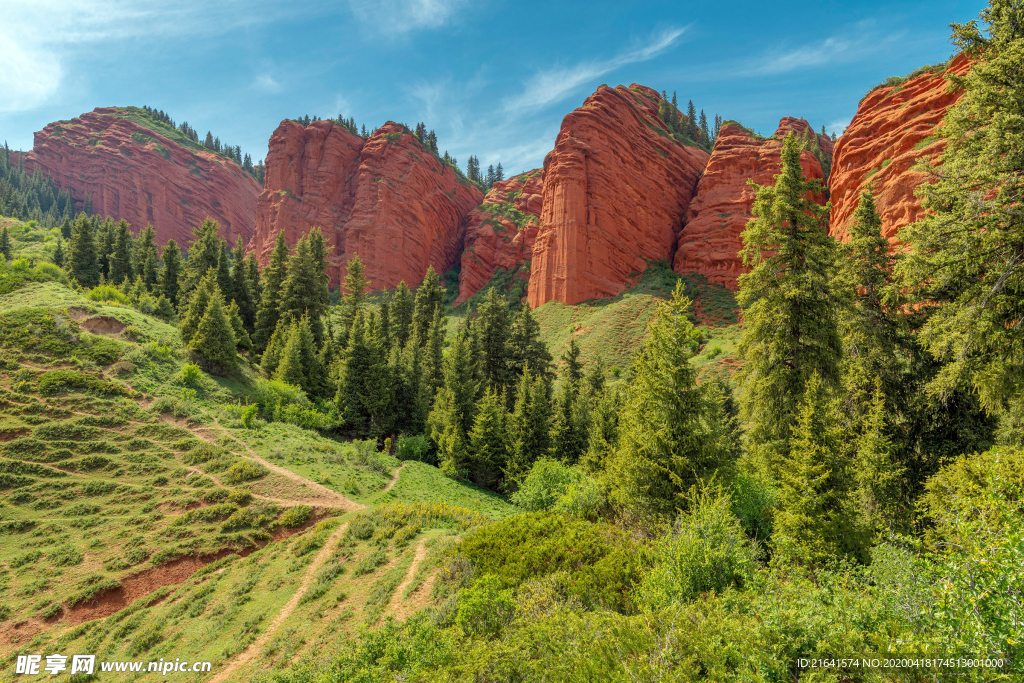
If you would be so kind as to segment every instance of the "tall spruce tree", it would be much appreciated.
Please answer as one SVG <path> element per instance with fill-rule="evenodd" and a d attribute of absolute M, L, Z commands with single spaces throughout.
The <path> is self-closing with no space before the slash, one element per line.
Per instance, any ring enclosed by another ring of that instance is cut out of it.
<path fill-rule="evenodd" d="M 427 270 L 423 280 L 416 292 L 413 316 L 413 326 L 423 344 L 428 338 L 428 331 L 435 314 L 435 308 L 439 308 L 443 303 L 443 291 L 440 284 L 440 278 L 431 264 Z"/>
<path fill-rule="evenodd" d="M 176 241 L 172 238 L 168 240 L 163 250 L 162 257 L 164 267 L 161 275 L 160 290 L 172 305 L 178 306 L 179 281 L 182 265 L 181 251 Z"/>
<path fill-rule="evenodd" d="M 117 223 L 114 241 L 113 251 L 109 255 L 109 272 L 108 281 L 114 285 L 120 285 L 125 282 L 130 282 L 134 279 L 132 269 L 133 240 L 127 221 L 122 219 Z"/>
<path fill-rule="evenodd" d="M 404 280 L 398 284 L 392 300 L 392 321 L 396 346 L 403 347 L 408 343 L 412 330 L 414 303 L 414 299 Z"/>
<path fill-rule="evenodd" d="M 800 161 L 801 149 L 798 137 L 788 134 L 783 144 L 780 173 L 775 178 L 775 186 L 757 186 L 752 218 L 743 233 L 744 246 L 741 255 L 750 272 L 740 276 L 738 301 L 745 309 L 743 335 L 738 349 L 746 362 L 738 375 L 744 389 L 742 411 L 750 426 L 748 437 L 752 448 L 773 465 L 789 452 L 789 436 L 810 374 L 817 372 L 824 386 L 836 387 L 842 353 L 831 281 L 835 260 L 835 240 L 826 233 L 830 205 L 821 206 L 812 198 L 821 191 L 821 181 L 804 179 Z"/>
<path fill-rule="evenodd" d="M 498 293 L 497 288 L 491 287 L 485 295 L 483 303 L 478 310 L 474 325 L 479 335 L 481 374 L 485 388 L 490 388 L 496 393 L 501 392 L 510 384 L 509 351 L 510 322 L 507 301 Z"/>
<path fill-rule="evenodd" d="M 96 237 L 97 257 L 101 275 L 108 280 L 110 276 L 110 256 L 114 249 L 116 241 L 116 226 L 112 218 L 108 217 L 95 228 Z M 94 226 L 99 221 L 99 217 L 93 217 Z"/>
<path fill-rule="evenodd" d="M 474 483 L 496 490 L 503 480 L 503 472 L 507 464 L 508 454 L 506 428 L 507 417 L 504 397 L 488 388 L 476 408 L 473 426 L 469 434 L 469 459 L 468 463 L 469 477 Z"/>
<path fill-rule="evenodd" d="M 256 309 L 256 303 L 249 276 L 244 248 L 241 237 L 239 237 L 233 254 L 231 274 L 233 298 L 238 308 L 239 315 L 247 332 L 254 331 Z"/>
<path fill-rule="evenodd" d="M 534 374 L 528 365 L 519 378 L 516 392 L 514 409 L 508 421 L 508 456 L 504 473 L 506 482 L 513 486 L 518 486 L 526 476 L 537 459 L 548 455 L 551 447 L 550 428 L 551 417 L 549 393 L 550 387 L 544 375 Z"/>
<path fill-rule="evenodd" d="M 80 213 L 76 218 L 73 225 L 69 247 L 69 253 L 65 267 L 69 273 L 82 287 L 91 288 L 98 284 L 100 276 L 100 271 L 94 239 L 92 222 L 85 213 Z"/>
<path fill-rule="evenodd" d="M 341 339 L 343 344 L 347 343 L 348 336 L 357 314 L 365 301 L 366 291 L 369 284 L 364 274 L 365 268 L 363 263 L 358 254 L 354 253 L 352 257 L 348 262 L 346 268 L 346 273 L 343 283 L 342 301 L 340 307 Z"/>
<path fill-rule="evenodd" d="M 59 267 L 63 267 L 65 262 L 66 253 L 65 252 L 64 243 L 62 239 L 58 238 L 57 244 L 52 255 L 52 262 Z"/>
<path fill-rule="evenodd" d="M 210 268 L 217 270 L 222 252 L 222 244 L 218 236 L 219 227 L 217 222 L 207 217 L 193 232 L 193 237 L 188 247 L 188 257 L 184 264 L 179 280 L 180 284 L 179 298 L 183 297 L 187 299 L 191 292 L 205 275 Z"/>
<path fill-rule="evenodd" d="M 809 564 L 821 564 L 843 555 L 865 561 L 869 537 L 855 497 L 856 483 L 849 466 L 850 457 L 839 422 L 838 408 L 829 388 L 824 385 L 816 372 L 812 370 L 806 389 L 802 393 L 788 453 L 780 471 L 780 498 L 775 516 L 775 530 L 779 536 L 793 543 L 800 557 Z"/>
<path fill-rule="evenodd" d="M 5 225 L 0 231 L 0 253 L 9 263 L 13 258 L 13 246 L 8 227 Z"/>
<path fill-rule="evenodd" d="M 529 306 L 522 306 L 516 314 L 511 326 L 508 343 L 508 364 L 512 381 L 521 376 L 527 366 L 535 373 L 547 376 L 551 375 L 552 357 L 545 344 L 540 337 L 540 326 Z"/>
<path fill-rule="evenodd" d="M 220 247 L 217 265 L 217 275 L 218 285 L 226 301 L 230 301 L 235 298 L 234 291 L 233 282 L 230 271 L 230 254 L 225 240 L 220 240 Z"/>
<path fill-rule="evenodd" d="M 214 372 L 227 372 L 235 366 L 237 344 L 222 296 L 214 282 L 209 304 L 188 347 L 200 358 L 204 366 Z"/>
<path fill-rule="evenodd" d="M 148 224 L 141 230 L 135 240 L 134 251 L 132 259 L 132 270 L 134 274 L 142 276 L 147 287 L 151 292 L 156 283 L 158 255 L 155 230 L 152 224 Z M 152 258 L 151 274 L 147 276 L 147 264 Z"/>
<path fill-rule="evenodd" d="M 680 281 L 671 300 L 661 303 L 648 328 L 648 334 L 634 360 L 633 380 L 629 387 L 619 426 L 619 446 L 609 465 L 613 501 L 621 508 L 636 514 L 667 518 L 678 508 L 688 505 L 691 489 L 708 484 L 714 479 L 728 483 L 731 456 L 721 395 L 696 383 L 696 371 L 692 364 L 700 335 L 686 315 L 691 301 L 685 297 Z"/>
<path fill-rule="evenodd" d="M 219 292 L 216 286 L 216 272 L 211 268 L 206 275 L 192 291 L 189 299 L 180 310 L 179 323 L 179 335 L 186 346 L 190 346 L 215 290 Z"/>
<path fill-rule="evenodd" d="M 936 170 L 937 182 L 923 186 L 925 217 L 901 230 L 900 237 L 911 249 L 901 268 L 904 284 L 911 289 L 916 305 L 929 313 L 919 332 L 920 341 L 934 357 L 946 363 L 928 386 L 931 393 L 947 398 L 958 386 L 971 386 L 989 411 L 999 411 L 1024 395 L 1024 218 L 1019 210 L 1024 196 L 1024 156 L 1020 153 L 1024 130 L 1024 69 L 1024 11 L 1019 0 L 991 0 L 977 21 L 953 25 L 952 42 L 976 61 L 964 76 L 948 75 L 952 87 L 963 91 L 962 98 L 948 110 L 937 132 L 946 143 Z"/>
<path fill-rule="evenodd" d="M 280 302 L 282 285 L 287 274 L 288 251 L 283 232 L 279 232 L 277 237 L 274 250 L 267 266 L 263 271 L 262 293 L 257 311 L 253 342 L 254 350 L 261 354 L 266 350 L 272 336 L 277 328 L 280 317 Z"/>

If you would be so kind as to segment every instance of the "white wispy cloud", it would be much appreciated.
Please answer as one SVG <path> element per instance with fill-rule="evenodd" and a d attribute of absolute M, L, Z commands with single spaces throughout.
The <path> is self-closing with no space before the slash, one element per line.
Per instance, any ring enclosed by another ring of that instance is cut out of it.
<path fill-rule="evenodd" d="M 817 42 L 786 49 L 778 49 L 759 56 L 746 64 L 743 70 L 745 75 L 756 76 L 769 76 L 828 65 L 854 62 L 875 56 L 906 38 L 904 33 L 893 33 L 887 34 L 880 32 L 869 22 L 863 22 L 854 27 L 854 31 L 838 36 L 831 36 Z"/>
<path fill-rule="evenodd" d="M 256 76 L 254 83 L 254 85 L 257 89 L 273 93 L 281 90 L 281 84 L 269 73 L 261 73 Z"/>
<path fill-rule="evenodd" d="M 362 22 L 379 33 L 397 35 L 408 33 L 415 30 L 439 28 L 452 22 L 460 10 L 470 5 L 469 0 L 349 0 L 349 4 L 354 15 Z"/>
<path fill-rule="evenodd" d="M 851 117 L 841 118 L 826 125 L 826 130 L 831 133 L 833 132 L 837 135 L 842 135 L 845 130 L 849 125 L 852 119 Z"/>
<path fill-rule="evenodd" d="M 245 26 L 274 20 L 288 13 L 299 11 L 297 6 L 282 7 L 271 0 L 222 0 L 212 3 L 205 0 L 5 0 L 0 48 L 0 111 L 13 112 L 30 110 L 45 104 L 60 90 L 64 78 L 70 73 L 75 50 L 81 47 L 142 38 L 221 34 Z M 320 6 L 323 0 L 312 0 L 301 9 L 308 12 Z"/>
<path fill-rule="evenodd" d="M 661 30 L 639 47 L 626 50 L 608 59 L 583 62 L 574 65 L 550 68 L 536 73 L 525 83 L 523 92 L 519 96 L 505 100 L 505 109 L 510 112 L 539 109 L 563 99 L 585 85 L 623 66 L 649 60 L 671 48 L 686 31 L 686 26 Z"/>

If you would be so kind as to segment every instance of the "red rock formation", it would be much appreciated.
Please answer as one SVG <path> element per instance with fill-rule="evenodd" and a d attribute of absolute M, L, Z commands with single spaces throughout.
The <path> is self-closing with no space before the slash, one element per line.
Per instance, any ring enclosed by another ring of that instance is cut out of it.
<path fill-rule="evenodd" d="M 755 198 L 755 190 L 746 183 L 751 180 L 760 185 L 774 184 L 774 177 L 780 170 L 782 141 L 789 132 L 802 136 L 814 133 L 806 120 L 784 117 L 773 137 L 767 139 L 756 137 L 740 125 L 731 122 L 723 126 L 714 146 L 710 160 L 698 185 L 696 196 L 690 205 L 685 226 L 682 232 L 673 265 L 675 272 L 682 274 L 694 272 L 704 275 L 709 281 L 736 290 L 736 277 L 746 271 L 738 254 L 742 247 L 741 235 L 751 216 L 750 211 Z M 803 151 L 801 160 L 804 176 L 823 180 L 823 171 L 818 159 L 807 151 Z M 831 149 L 831 138 L 819 134 L 819 145 L 823 152 Z M 824 196 L 818 200 L 824 204 Z"/>
<path fill-rule="evenodd" d="M 25 155 L 25 169 L 46 173 L 62 189 L 70 187 L 77 208 L 82 209 L 88 197 L 96 214 L 127 220 L 135 233 L 152 222 L 160 245 L 172 237 L 184 248 L 196 227 L 208 216 L 218 221 L 221 235 L 233 244 L 239 235 L 248 242 L 255 225 L 255 202 L 261 188 L 256 180 L 232 161 L 208 151 L 194 151 L 151 129 L 124 118 L 124 111 L 117 108 L 98 108 L 75 119 L 50 124 L 35 134 L 33 150 Z"/>
<path fill-rule="evenodd" d="M 971 67 L 967 57 L 957 56 L 944 71 L 924 73 L 900 85 L 875 89 L 865 97 L 852 121 L 836 144 L 829 186 L 833 208 L 830 221 L 830 233 L 843 241 L 848 237 L 847 224 L 855 211 L 862 190 L 873 184 L 877 208 L 882 220 L 883 233 L 893 242 L 900 228 L 918 219 L 922 213 L 921 202 L 914 192 L 928 178 L 925 174 L 912 168 L 921 160 L 936 161 L 945 144 L 935 138 L 936 128 L 949 108 L 961 95 L 951 91 L 945 73 L 965 74 Z"/>
<path fill-rule="evenodd" d="M 285 119 L 271 137 L 266 165 L 265 188 L 258 198 L 256 224 L 252 247 L 263 264 L 268 260 L 278 233 L 283 232 L 290 247 L 313 226 L 320 226 L 332 247 L 329 272 L 332 286 L 337 286 L 343 277 L 345 263 L 357 252 L 366 266 L 365 273 L 373 289 L 393 288 L 402 280 L 412 287 L 421 281 L 429 264 L 441 273 L 451 269 L 461 256 L 466 218 L 483 197 L 483 193 L 435 157 L 403 126 L 389 121 L 366 140 L 329 121 L 317 121 L 306 127 Z"/>
<path fill-rule="evenodd" d="M 588 299 L 613 296 L 621 292 L 635 274 L 644 270 L 649 260 L 671 259 L 682 223 L 708 155 L 698 148 L 682 145 L 667 134 L 657 114 L 659 97 L 654 90 L 633 84 L 629 88 L 601 86 L 581 107 L 565 116 L 553 150 L 545 159 L 543 202 L 539 229 L 534 246 L 528 300 L 533 308 L 555 299 L 572 305 Z"/>
<path fill-rule="evenodd" d="M 455 303 L 459 304 L 471 297 L 488 283 L 498 268 L 510 271 L 531 260 L 542 208 L 543 173 L 541 169 L 536 169 L 496 183 L 484 198 L 482 205 L 473 210 L 468 221 L 461 263 L 459 296 Z"/>

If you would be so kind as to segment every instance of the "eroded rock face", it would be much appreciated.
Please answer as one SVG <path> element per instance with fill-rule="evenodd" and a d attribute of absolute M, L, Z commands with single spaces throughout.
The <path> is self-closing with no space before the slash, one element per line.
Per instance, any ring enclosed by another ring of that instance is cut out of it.
<path fill-rule="evenodd" d="M 46 174 L 62 189 L 70 188 L 77 209 L 82 210 L 88 197 L 95 214 L 127 220 L 136 234 L 149 222 L 155 227 L 157 243 L 164 244 L 172 237 L 184 248 L 195 229 L 207 216 L 219 222 L 221 236 L 233 245 L 239 235 L 247 243 L 255 226 L 256 200 L 261 190 L 256 180 L 232 161 L 211 152 L 189 149 L 152 130 L 120 116 L 118 108 L 98 108 L 75 119 L 50 124 L 35 134 L 33 150 L 25 154 L 25 169 Z"/>
<path fill-rule="evenodd" d="M 358 252 L 372 289 L 395 288 L 402 279 L 411 287 L 420 284 L 429 264 L 442 274 L 456 265 L 462 253 L 466 220 L 473 208 L 481 204 L 483 193 L 435 157 L 405 127 L 389 121 L 366 140 L 329 121 L 318 121 L 306 126 L 285 119 L 271 137 L 266 165 L 265 187 L 257 200 L 256 225 L 252 246 L 263 265 L 269 260 L 277 234 L 283 232 L 290 247 L 313 226 L 320 226 L 332 247 L 329 270 L 332 287 L 340 284 L 348 260 Z"/>
<path fill-rule="evenodd" d="M 510 271 L 531 260 L 542 208 L 543 170 L 536 169 L 496 183 L 483 199 L 483 203 L 470 214 L 465 236 L 465 248 L 462 254 L 459 295 L 456 305 L 468 299 L 485 286 L 499 268 Z"/>
<path fill-rule="evenodd" d="M 927 179 L 926 174 L 912 168 L 921 160 L 936 161 L 945 144 L 935 138 L 936 128 L 949 108 L 962 94 L 950 90 L 945 74 L 950 72 L 961 75 L 971 69 L 967 57 L 957 56 L 943 72 L 921 74 L 899 86 L 876 89 L 866 96 L 850 124 L 836 144 L 829 186 L 833 208 L 830 221 L 830 233 L 842 241 L 848 238 L 847 225 L 856 209 L 862 191 L 872 185 L 884 235 L 894 242 L 900 228 L 919 219 L 922 214 L 921 201 L 914 192 Z"/>
<path fill-rule="evenodd" d="M 565 116 L 553 150 L 545 158 L 543 198 L 539 228 L 533 250 L 528 302 L 533 308 L 555 299 L 572 305 L 588 299 L 615 296 L 652 260 L 671 259 L 682 223 L 709 155 L 698 148 L 684 145 L 668 135 L 657 114 L 659 98 L 655 90 L 633 84 L 629 88 L 601 86 L 582 106 Z"/>
<path fill-rule="evenodd" d="M 831 138 L 815 133 L 804 119 L 784 117 L 772 137 L 764 139 L 731 122 L 723 126 L 715 143 L 710 160 L 698 185 L 696 196 L 690 204 L 686 221 L 672 267 L 678 274 L 699 273 L 713 283 L 724 285 L 734 291 L 737 287 L 736 278 L 745 271 L 739 253 L 743 246 L 741 235 L 751 216 L 750 211 L 755 198 L 755 189 L 747 184 L 748 179 L 760 185 L 772 185 L 781 165 L 781 151 L 784 138 L 790 132 L 802 137 L 816 134 L 822 152 L 831 151 Z M 823 171 L 819 161 L 809 150 L 801 154 L 801 163 L 805 177 L 823 179 Z M 818 196 L 818 201 L 824 204 L 824 196 Z"/>

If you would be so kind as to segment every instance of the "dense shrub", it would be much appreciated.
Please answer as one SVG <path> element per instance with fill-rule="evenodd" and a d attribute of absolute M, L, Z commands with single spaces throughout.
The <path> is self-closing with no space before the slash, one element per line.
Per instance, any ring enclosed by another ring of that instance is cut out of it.
<path fill-rule="evenodd" d="M 430 441 L 423 435 L 417 435 L 413 436 L 401 435 L 397 440 L 395 456 L 400 460 L 404 461 L 411 460 L 432 463 L 433 458 L 429 458 L 430 452 Z"/>
<path fill-rule="evenodd" d="M 46 396 L 50 396 L 73 391 L 78 391 L 102 395 L 130 395 L 130 391 L 121 385 L 82 372 L 70 370 L 54 370 L 44 373 L 39 380 L 39 394 Z"/>
<path fill-rule="evenodd" d="M 739 520 L 731 513 L 729 496 L 713 497 L 705 493 L 695 502 L 690 511 L 681 515 L 666 535 L 656 542 L 653 553 L 653 565 L 645 576 L 637 591 L 637 602 L 651 611 L 676 603 L 688 601 L 707 591 L 721 591 L 731 586 L 741 586 L 751 578 L 756 566 L 756 549 L 750 546 Z"/>
<path fill-rule="evenodd" d="M 281 525 L 287 528 L 295 528 L 304 525 L 311 517 L 313 510 L 310 506 L 301 505 L 290 508 L 285 511 L 280 520 Z"/>
<path fill-rule="evenodd" d="M 632 608 L 631 592 L 634 583 L 639 577 L 640 562 L 637 548 L 624 532 L 604 523 L 593 523 L 555 512 L 534 512 L 519 515 L 481 527 L 466 537 L 457 547 L 475 566 L 479 575 L 492 574 L 499 579 L 503 587 L 510 588 L 532 579 L 561 571 L 567 572 L 567 591 L 588 606 L 597 606 L 629 612 Z"/>

